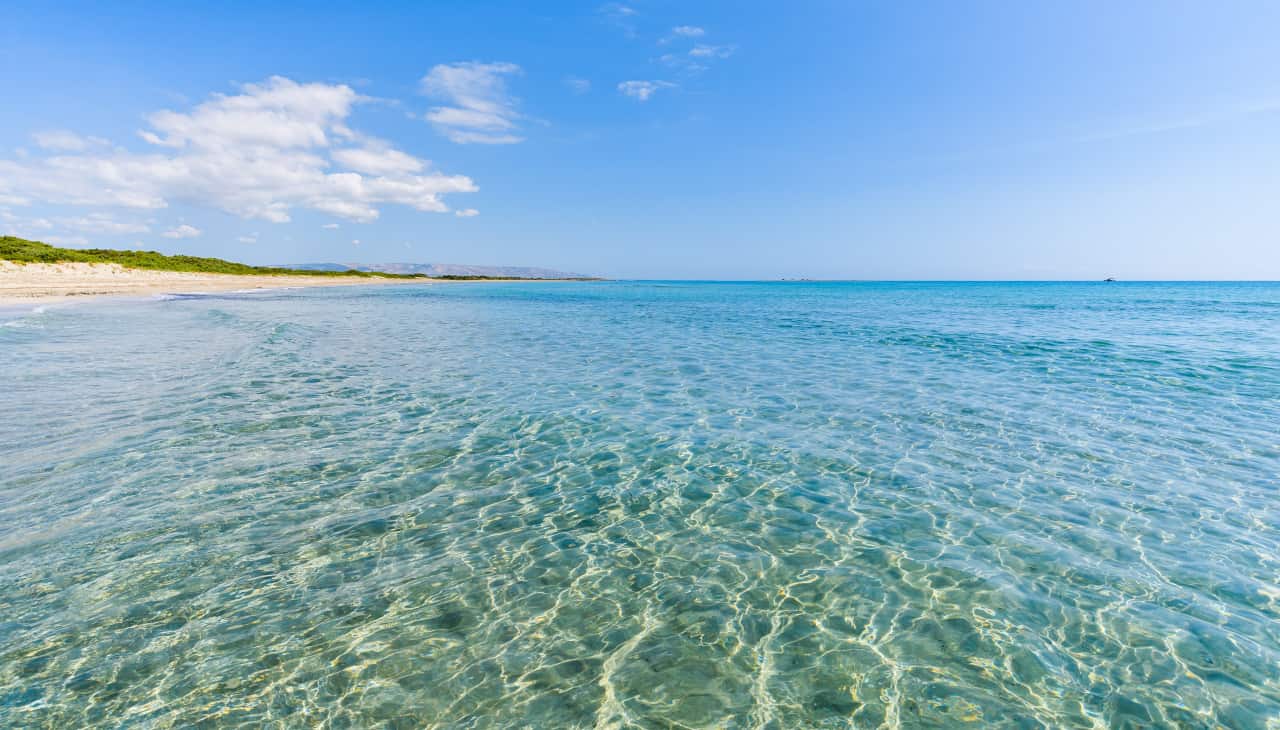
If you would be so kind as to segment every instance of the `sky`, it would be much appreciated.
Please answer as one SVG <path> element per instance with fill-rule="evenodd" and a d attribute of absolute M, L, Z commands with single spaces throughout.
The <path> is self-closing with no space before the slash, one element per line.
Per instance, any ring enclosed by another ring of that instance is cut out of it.
<path fill-rule="evenodd" d="M 1280 2 L 852 2 L 369 2 L 73 3 L 17 1 L 0 10 L 0 232 L 75 247 L 134 247 L 265 264 L 316 262 L 418 262 L 541 266 L 618 278 L 1085 279 L 1280 279 Z"/>

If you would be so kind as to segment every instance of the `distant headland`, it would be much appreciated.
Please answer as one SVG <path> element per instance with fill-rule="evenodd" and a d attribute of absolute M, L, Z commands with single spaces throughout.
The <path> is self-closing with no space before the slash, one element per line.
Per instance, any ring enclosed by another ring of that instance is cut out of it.
<path fill-rule="evenodd" d="M 388 263 L 378 264 L 356 263 L 306 263 L 289 265 L 288 268 L 300 270 L 340 272 L 349 270 L 372 273 L 376 272 L 406 275 L 422 275 L 434 278 L 467 278 L 593 280 L 597 278 L 590 275 L 537 267 L 451 264 L 435 263 Z"/>

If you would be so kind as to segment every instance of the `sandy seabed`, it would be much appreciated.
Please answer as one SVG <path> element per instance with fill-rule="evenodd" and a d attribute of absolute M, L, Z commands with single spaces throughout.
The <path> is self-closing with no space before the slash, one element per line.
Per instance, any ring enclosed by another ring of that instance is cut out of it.
<path fill-rule="evenodd" d="M 344 277 L 289 275 L 241 275 L 132 269 L 113 264 L 67 263 L 47 264 L 37 263 L 21 264 L 0 260 L 0 305 L 65 301 L 71 297 L 125 295 L 135 296 L 175 293 L 231 291 L 291 287 L 370 285 L 384 284 L 423 285 L 433 283 L 426 280 L 410 280 L 375 277 Z"/>

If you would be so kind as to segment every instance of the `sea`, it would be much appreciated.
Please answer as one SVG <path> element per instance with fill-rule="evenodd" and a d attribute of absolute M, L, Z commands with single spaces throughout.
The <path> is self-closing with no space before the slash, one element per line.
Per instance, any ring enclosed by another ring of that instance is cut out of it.
<path fill-rule="evenodd" d="M 320 727 L 325 728 L 1280 728 L 1280 283 L 750 283 L 613 281 L 365 286 L 98 300 L 0 311 L 0 726 L 30 728 Z"/>

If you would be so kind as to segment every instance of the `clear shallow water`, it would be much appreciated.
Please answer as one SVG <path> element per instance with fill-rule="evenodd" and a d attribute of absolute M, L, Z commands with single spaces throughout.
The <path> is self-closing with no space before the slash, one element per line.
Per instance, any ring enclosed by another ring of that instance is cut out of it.
<path fill-rule="evenodd" d="M 646 727 L 1184 727 L 1277 728 L 1280 704 L 1280 286 L 1251 284 L 717 284 L 605 283 L 336 289 L 105 303 L 0 315 L 0 726 Z"/>

